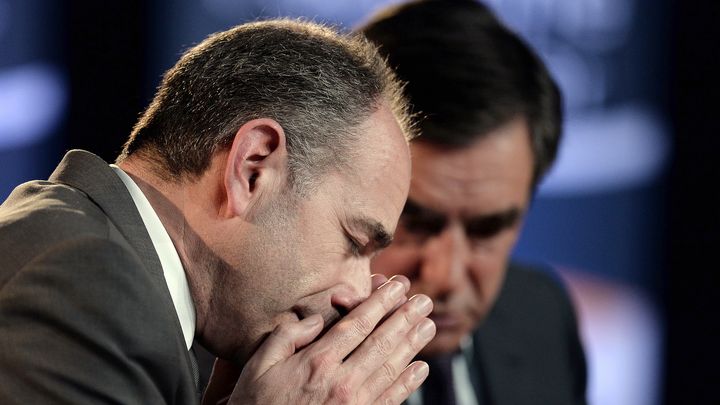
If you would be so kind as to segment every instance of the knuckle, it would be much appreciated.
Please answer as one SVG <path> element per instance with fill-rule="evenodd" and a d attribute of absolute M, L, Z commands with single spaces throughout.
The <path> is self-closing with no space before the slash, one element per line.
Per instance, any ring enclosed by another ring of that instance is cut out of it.
<path fill-rule="evenodd" d="M 367 314 L 360 314 L 355 318 L 353 319 L 352 323 L 354 331 L 359 335 L 365 336 L 369 335 L 372 331 L 374 327 L 373 323 Z"/>
<path fill-rule="evenodd" d="M 290 327 L 286 325 L 282 324 L 276 327 L 271 333 L 273 337 L 274 345 L 281 346 L 284 351 L 289 353 L 293 353 L 295 348 L 292 338 L 292 332 Z"/>
<path fill-rule="evenodd" d="M 387 382 L 392 382 L 396 379 L 397 375 L 397 370 L 393 364 L 389 362 L 385 362 L 382 366 L 382 372 L 383 378 L 385 378 Z"/>
<path fill-rule="evenodd" d="M 393 350 L 395 346 L 390 336 L 384 334 L 379 336 L 373 335 L 370 338 L 370 342 L 377 352 L 381 357 L 385 357 L 389 355 Z"/>
<path fill-rule="evenodd" d="M 395 405 L 399 402 L 392 399 L 394 398 L 388 397 L 387 396 L 383 398 L 380 403 L 381 403 L 384 405 Z"/>
<path fill-rule="evenodd" d="M 316 353 L 311 356 L 308 361 L 310 368 L 310 381 L 317 382 L 326 381 L 329 377 L 332 367 L 332 359 L 330 354 L 326 352 L 319 352 L 321 353 Z"/>
<path fill-rule="evenodd" d="M 338 382 L 336 385 L 334 385 L 330 392 L 330 395 L 333 400 L 339 403 L 350 403 L 353 398 L 354 394 L 354 390 L 351 384 L 346 380 Z"/>
<path fill-rule="evenodd" d="M 333 330 L 337 331 L 337 334 L 344 337 L 354 332 L 354 327 L 352 324 L 353 321 L 349 318 L 341 319 L 337 324 L 333 326 Z"/>
<path fill-rule="evenodd" d="M 414 390 L 404 382 L 398 382 L 391 387 L 383 394 L 381 398 L 379 398 L 374 402 L 377 403 L 387 405 L 396 405 L 400 404 L 407 399 Z"/>
<path fill-rule="evenodd" d="M 274 328 L 272 332 L 272 336 L 273 334 L 276 338 L 285 339 L 286 339 L 292 335 L 291 326 L 287 324 L 280 324 Z"/>
<path fill-rule="evenodd" d="M 399 397 L 405 398 L 409 396 L 413 391 L 413 389 L 412 388 L 408 386 L 406 381 L 401 381 L 397 386 L 397 393 Z"/>

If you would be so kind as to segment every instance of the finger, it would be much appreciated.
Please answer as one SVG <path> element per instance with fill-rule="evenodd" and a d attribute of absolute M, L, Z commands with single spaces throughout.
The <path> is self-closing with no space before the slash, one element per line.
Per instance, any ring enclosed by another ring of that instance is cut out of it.
<path fill-rule="evenodd" d="M 411 284 L 409 280 L 406 276 L 400 275 L 394 275 L 388 279 L 390 280 L 388 281 L 396 281 L 402 283 L 404 286 L 406 291 L 409 291 Z"/>
<path fill-rule="evenodd" d="M 366 376 L 386 377 L 385 379 L 377 378 L 372 382 L 373 388 L 379 395 L 391 384 L 419 350 L 432 339 L 435 333 L 435 326 L 433 322 L 425 317 L 431 313 L 433 306 L 429 297 L 420 294 L 414 296 L 376 329 L 349 357 L 343 365 L 349 370 L 355 370 L 354 377 L 359 378 Z M 358 383 L 363 383 L 366 378 L 362 378 Z"/>
<path fill-rule="evenodd" d="M 371 281 L 372 291 L 380 287 L 385 283 L 390 280 L 401 282 L 405 286 L 405 290 L 409 291 L 411 284 L 409 280 L 406 276 L 398 275 L 394 275 L 389 278 L 382 274 L 377 273 L 371 275 Z"/>
<path fill-rule="evenodd" d="M 381 394 L 382 395 L 370 403 L 395 404 L 400 404 L 406 400 L 412 393 L 416 391 L 427 377 L 429 372 L 429 368 L 426 362 L 416 361 L 409 365 L 402 373 L 395 383 Z"/>
<path fill-rule="evenodd" d="M 403 284 L 408 292 L 411 284 L 407 277 L 400 275 L 393 275 L 389 280 L 397 281 L 403 283 Z M 407 301 L 407 299 L 404 295 L 387 314 L 383 318 L 381 321 L 382 322 L 393 313 L 402 305 Z"/>
<path fill-rule="evenodd" d="M 381 274 L 372 274 L 371 277 L 371 289 L 374 290 L 378 288 L 388 280 L 387 277 Z"/>
<path fill-rule="evenodd" d="M 236 366 L 231 362 L 218 358 L 215 362 L 209 382 L 202 399 L 202 404 L 213 405 L 220 403 L 229 396 L 232 392 L 241 373 L 242 369 Z"/>
<path fill-rule="evenodd" d="M 258 377 L 274 365 L 292 356 L 296 351 L 312 342 L 320 333 L 323 327 L 323 317 L 317 313 L 300 321 L 294 322 L 289 322 L 278 325 L 265 340 L 247 363 L 243 371 L 245 373 L 250 373 L 249 377 L 254 378 Z"/>
<path fill-rule="evenodd" d="M 430 319 L 425 318 L 405 336 L 405 340 L 397 347 L 395 351 L 388 356 L 385 361 L 362 385 L 365 390 L 369 398 L 373 398 L 381 394 L 386 389 L 394 384 L 398 378 L 400 373 L 407 365 L 432 339 L 435 336 L 436 328 L 434 324 Z"/>
<path fill-rule="evenodd" d="M 346 316 L 337 323 L 313 345 L 313 351 L 323 351 L 334 361 L 340 362 L 351 352 L 371 333 L 378 323 L 395 305 L 406 293 L 406 287 L 402 282 L 390 280 L 372 293 L 370 297 L 356 307 Z"/>

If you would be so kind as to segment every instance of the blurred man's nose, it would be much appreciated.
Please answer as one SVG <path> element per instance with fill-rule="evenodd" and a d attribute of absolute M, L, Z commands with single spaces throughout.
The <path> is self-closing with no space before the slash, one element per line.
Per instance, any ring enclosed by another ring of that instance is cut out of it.
<path fill-rule="evenodd" d="M 423 253 L 422 262 L 420 266 L 420 280 L 427 291 L 431 296 L 439 298 L 447 294 L 463 282 L 463 275 L 467 268 L 468 252 L 468 242 L 463 227 L 459 224 L 450 222 L 441 233 L 427 240 Z"/>

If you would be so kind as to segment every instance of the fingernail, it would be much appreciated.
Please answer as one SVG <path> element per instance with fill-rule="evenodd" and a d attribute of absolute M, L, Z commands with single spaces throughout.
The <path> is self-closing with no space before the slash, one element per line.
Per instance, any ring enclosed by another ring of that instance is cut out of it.
<path fill-rule="evenodd" d="M 404 286 L 405 290 L 409 289 L 410 285 L 410 281 L 405 276 L 399 275 L 394 275 L 388 280 L 400 282 Z"/>
<path fill-rule="evenodd" d="M 425 379 L 428 375 L 429 373 L 429 367 L 426 362 L 421 362 L 414 368 L 413 373 L 413 378 L 417 381 L 421 381 Z"/>
<path fill-rule="evenodd" d="M 428 296 L 422 295 L 416 295 L 411 298 L 416 309 L 417 313 L 424 315 L 429 314 L 432 309 L 432 302 Z"/>
<path fill-rule="evenodd" d="M 434 322 L 429 319 L 424 319 L 417 327 L 417 332 L 419 337 L 423 339 L 428 339 L 434 336 L 436 328 Z"/>
<path fill-rule="evenodd" d="M 386 285 L 389 290 L 390 297 L 393 299 L 396 299 L 403 295 L 405 291 L 404 285 L 396 281 L 390 281 L 386 283 Z"/>

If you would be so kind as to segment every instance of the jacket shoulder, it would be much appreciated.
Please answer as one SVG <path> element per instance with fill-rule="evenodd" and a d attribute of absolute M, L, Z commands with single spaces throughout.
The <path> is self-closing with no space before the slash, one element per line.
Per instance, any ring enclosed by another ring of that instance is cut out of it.
<path fill-rule="evenodd" d="M 5 252 L 4 264 L 0 270 L 0 289 L 4 285 L 8 278 L 35 258 L 59 244 L 69 240 L 90 236 L 106 238 L 110 235 L 110 225 L 107 218 L 99 207 L 93 203 L 85 193 L 70 186 L 46 181 L 33 181 L 17 187 L 0 207 L 0 250 Z"/>
<path fill-rule="evenodd" d="M 37 256 L 14 275 L 0 292 L 0 335 L 4 336 L 0 349 L 0 403 L 10 399 L 29 403 L 59 402 L 78 403 L 163 403 L 176 396 L 185 380 L 177 365 L 183 364 L 182 350 L 171 315 L 136 254 L 117 242 L 94 236 L 80 236 L 56 244 Z M 17 370 L 24 370 L 19 376 Z"/>

